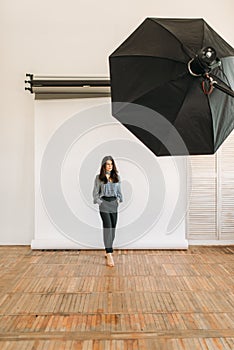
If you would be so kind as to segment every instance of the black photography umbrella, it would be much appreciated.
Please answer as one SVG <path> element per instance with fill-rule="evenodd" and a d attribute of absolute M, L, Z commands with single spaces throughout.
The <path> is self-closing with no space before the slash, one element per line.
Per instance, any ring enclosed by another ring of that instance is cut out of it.
<path fill-rule="evenodd" d="M 157 155 L 213 154 L 227 137 L 234 128 L 234 49 L 221 38 L 203 19 L 177 19 L 147 18 L 109 57 L 110 69 L 112 104 L 112 114 L 150 149 Z M 178 146 L 178 140 L 182 140 L 187 149 Z M 137 111 L 137 106 L 142 107 Z"/>

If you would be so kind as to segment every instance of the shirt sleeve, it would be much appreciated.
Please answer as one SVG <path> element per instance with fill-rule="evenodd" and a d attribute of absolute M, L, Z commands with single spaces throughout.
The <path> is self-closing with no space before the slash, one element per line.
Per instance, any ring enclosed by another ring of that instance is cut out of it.
<path fill-rule="evenodd" d="M 99 206 L 102 202 L 102 200 L 100 198 L 100 181 L 98 177 L 98 175 L 97 175 L 94 182 L 93 195 L 93 203 L 95 204 L 99 204 Z"/>
<path fill-rule="evenodd" d="M 121 188 L 121 179 L 119 175 L 119 180 L 117 188 L 117 198 L 119 202 L 123 202 L 123 198 Z"/>

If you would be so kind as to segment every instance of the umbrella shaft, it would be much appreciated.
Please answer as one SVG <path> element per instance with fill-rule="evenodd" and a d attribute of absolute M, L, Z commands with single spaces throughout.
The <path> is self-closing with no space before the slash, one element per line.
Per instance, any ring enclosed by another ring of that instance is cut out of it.
<path fill-rule="evenodd" d="M 230 96 L 234 97 L 234 91 L 233 91 L 230 89 L 226 88 L 222 86 L 216 82 L 213 82 L 214 87 L 215 87 L 221 91 L 229 95 Z"/>

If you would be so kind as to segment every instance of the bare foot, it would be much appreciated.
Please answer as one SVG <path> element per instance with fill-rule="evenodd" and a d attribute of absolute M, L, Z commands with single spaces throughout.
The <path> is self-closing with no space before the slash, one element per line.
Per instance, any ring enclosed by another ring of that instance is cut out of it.
<path fill-rule="evenodd" d="M 114 261 L 112 255 L 112 253 L 107 253 L 106 256 L 107 260 L 106 265 L 112 267 L 114 266 Z"/>

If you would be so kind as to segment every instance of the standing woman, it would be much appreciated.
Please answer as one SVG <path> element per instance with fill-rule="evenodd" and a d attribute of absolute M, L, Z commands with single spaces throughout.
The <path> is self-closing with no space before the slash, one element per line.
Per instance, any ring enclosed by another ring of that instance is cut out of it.
<path fill-rule="evenodd" d="M 113 240 L 114 242 L 118 213 L 118 204 L 123 201 L 122 196 L 121 190 L 120 179 L 114 160 L 111 156 L 105 156 L 102 161 L 100 172 L 100 174 L 96 175 L 93 192 L 93 198 L 94 204 L 99 204 L 99 210 L 100 214 L 103 224 L 103 238 L 105 247 L 107 262 L 107 266 L 114 266 L 113 255 L 112 257 L 113 249 Z"/>

